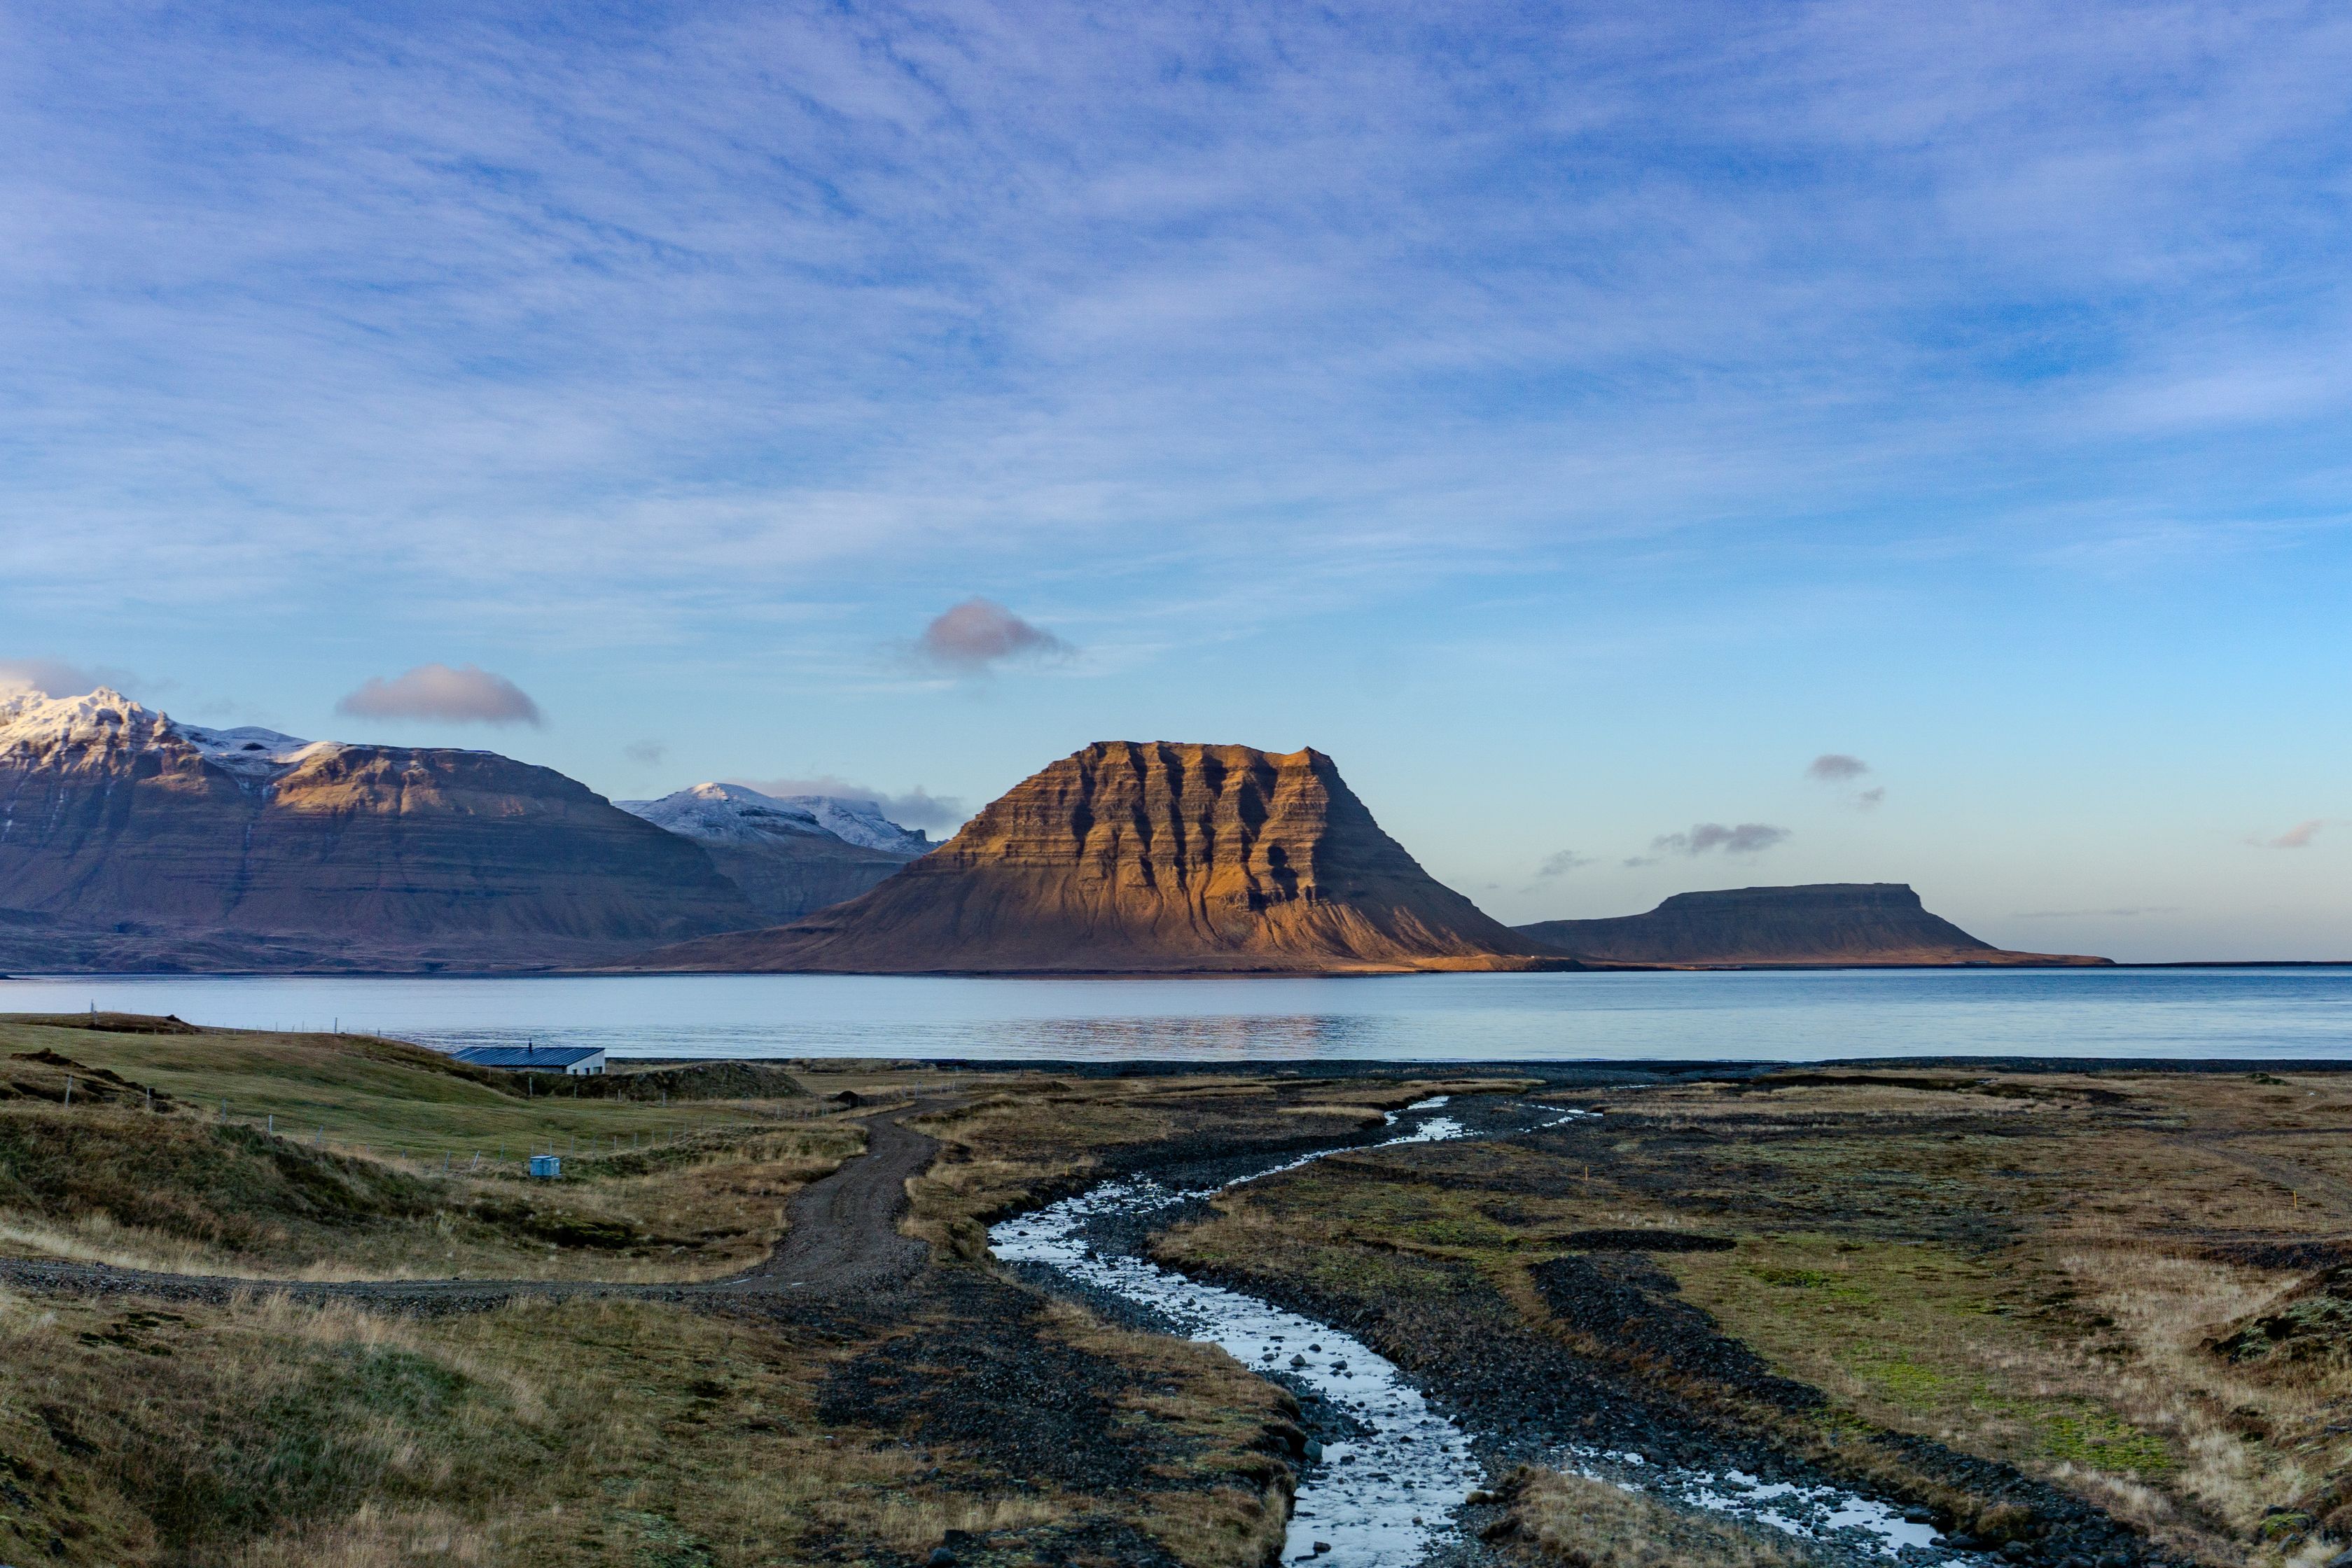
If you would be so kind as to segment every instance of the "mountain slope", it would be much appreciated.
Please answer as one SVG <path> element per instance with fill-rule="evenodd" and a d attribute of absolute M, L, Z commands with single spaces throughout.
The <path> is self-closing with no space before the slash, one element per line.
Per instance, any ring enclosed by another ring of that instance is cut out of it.
<path fill-rule="evenodd" d="M 700 845 L 720 872 L 743 891 L 762 923 L 785 922 L 865 893 L 929 847 L 924 838 L 887 821 L 873 803 L 818 796 L 780 800 L 740 785 L 703 782 L 656 800 L 615 802 L 620 809 Z M 921 845 L 907 851 L 882 845 Z"/>
<path fill-rule="evenodd" d="M 1556 950 L 1589 959 L 1636 964 L 1756 965 L 2085 965 L 2109 962 L 2100 958 L 2013 952 L 1996 948 L 1926 910 L 1913 888 L 1901 883 L 1831 883 L 1686 893 L 1672 896 L 1646 914 L 1615 918 L 1542 922 L 1516 928 L 1521 936 Z"/>
<path fill-rule="evenodd" d="M 622 811 L 568 777 L 488 752 L 312 743 L 263 730 L 216 731 L 188 726 L 104 690 L 64 700 L 26 695 L 0 701 L 0 967 L 54 968 L 178 967 L 407 968 L 584 961 L 643 944 L 758 924 L 750 904 L 696 846 Z"/>
<path fill-rule="evenodd" d="M 694 942 L 646 956 L 633 967 L 681 969 L 881 972 L 1328 972 L 1564 967 L 1430 877 L 1375 821 L 1325 756 L 1308 749 L 1280 756 L 1239 746 L 1101 742 L 1047 767 L 983 810 L 950 841 L 858 898 L 789 925 Z"/>

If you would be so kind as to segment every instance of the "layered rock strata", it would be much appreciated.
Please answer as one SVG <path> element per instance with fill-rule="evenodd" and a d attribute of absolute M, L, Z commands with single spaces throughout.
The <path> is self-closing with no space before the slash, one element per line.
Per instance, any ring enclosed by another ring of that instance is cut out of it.
<path fill-rule="evenodd" d="M 639 960 L 646 967 L 726 970 L 1012 973 L 1352 972 L 1567 967 L 1433 879 L 1380 826 L 1320 752 L 1274 754 L 1237 746 L 1117 742 L 1096 744 L 1038 772 L 976 815 L 953 839 L 860 897 L 786 926 L 684 944 Z"/>

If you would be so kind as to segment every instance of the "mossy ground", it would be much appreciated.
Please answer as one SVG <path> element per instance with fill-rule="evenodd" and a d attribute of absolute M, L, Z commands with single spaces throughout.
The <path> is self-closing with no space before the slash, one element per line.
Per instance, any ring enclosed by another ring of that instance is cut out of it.
<path fill-rule="evenodd" d="M 1339 1304 L 1410 1301 L 1475 1278 L 1513 1306 L 1524 1326 L 1623 1365 L 1649 1357 L 1658 1384 L 1784 1427 L 1786 1441 L 1906 1496 L 1940 1496 L 1963 1522 L 1966 1504 L 1862 1440 L 1874 1431 L 1917 1435 L 2042 1478 L 2206 1562 L 2270 1563 L 2328 1554 L 2352 1539 L 2352 1442 L 2344 1433 L 2352 1368 L 2298 1328 L 2326 1307 L 2260 1312 L 2317 1267 L 2351 1252 L 2352 1160 L 2352 1079 L 2333 1074 L 1790 1072 L 1747 1083 L 1609 1092 L 1604 1118 L 1511 1144 L 1415 1145 L 1337 1157 L 1218 1199 L 1216 1218 L 1170 1236 L 1160 1256 L 1191 1268 L 1288 1285 Z M 1691 1306 L 1780 1374 L 1827 1396 L 1819 1410 L 1771 1409 L 1696 1361 L 1676 1368 L 1633 1340 L 1604 1344 L 1552 1310 L 1535 1273 L 1580 1233 L 1619 1229 L 1722 1237 L 1727 1250 L 1656 1249 L 1629 1279 L 1653 1274 L 1651 1324 Z M 2216 1349 L 2233 1329 L 2297 1349 L 2255 1355 Z"/>

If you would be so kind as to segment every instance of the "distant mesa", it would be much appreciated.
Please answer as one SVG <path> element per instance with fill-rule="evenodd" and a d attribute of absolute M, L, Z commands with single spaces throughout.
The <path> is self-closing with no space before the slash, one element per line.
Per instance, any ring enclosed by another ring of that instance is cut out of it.
<path fill-rule="evenodd" d="M 741 889 L 762 925 L 785 922 L 859 895 L 933 847 L 920 830 L 908 830 L 884 817 L 877 802 L 825 796 L 772 797 L 744 786 L 706 781 L 656 800 L 616 801 L 622 810 L 701 846 L 721 873 Z"/>
<path fill-rule="evenodd" d="M 1904 883 L 1828 883 L 1685 893 L 1672 896 L 1646 914 L 1614 918 L 1547 921 L 1517 927 L 1519 936 L 1558 952 L 1610 963 L 1696 966 L 2087 966 L 2111 963 L 2102 957 L 2018 952 L 1997 948 L 1926 910 L 1916 892 Z"/>
<path fill-rule="evenodd" d="M 625 812 L 564 775 L 485 751 L 309 742 L 265 729 L 196 727 L 105 690 L 56 700 L 30 693 L 0 700 L 0 969 L 54 972 L 285 969 L 403 972 L 584 964 L 656 943 L 761 924 L 761 914 L 699 846 Z"/>
<path fill-rule="evenodd" d="M 1469 900 L 1436 882 L 1380 828 L 1327 757 L 1310 749 L 1278 755 L 1236 745 L 1100 742 L 1045 768 L 984 809 L 949 841 L 852 901 L 774 929 L 704 938 L 650 953 L 627 967 L 670 970 L 908 973 L 1357 973 L 1578 967 L 1481 913 Z"/>

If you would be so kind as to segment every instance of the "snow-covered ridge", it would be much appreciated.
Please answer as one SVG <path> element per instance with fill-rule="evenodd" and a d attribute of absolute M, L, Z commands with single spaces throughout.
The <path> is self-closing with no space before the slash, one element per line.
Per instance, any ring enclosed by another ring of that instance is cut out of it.
<path fill-rule="evenodd" d="M 274 779 L 316 752 L 335 749 L 334 743 L 311 742 L 264 728 L 247 727 L 220 730 L 180 723 L 115 691 L 103 687 L 83 695 L 55 699 L 38 692 L 18 692 L 0 698 L 0 753 L 47 752 L 61 749 L 139 751 L 179 742 L 192 747 L 210 762 L 243 779 Z"/>
<path fill-rule="evenodd" d="M 911 857 L 927 852 L 932 847 L 922 831 L 906 829 L 884 818 L 877 802 L 825 796 L 772 797 L 741 785 L 705 782 L 656 800 L 614 801 L 621 809 L 677 834 L 708 844 L 747 844 L 814 836 Z"/>
<path fill-rule="evenodd" d="M 313 742 L 255 726 L 216 729 L 183 723 L 103 686 L 88 694 L 58 698 L 26 690 L 0 696 L 0 754 L 47 754 L 58 751 L 138 752 L 179 744 L 196 751 L 205 760 L 244 781 L 268 783 L 285 775 L 308 758 L 341 749 L 338 742 Z"/>

